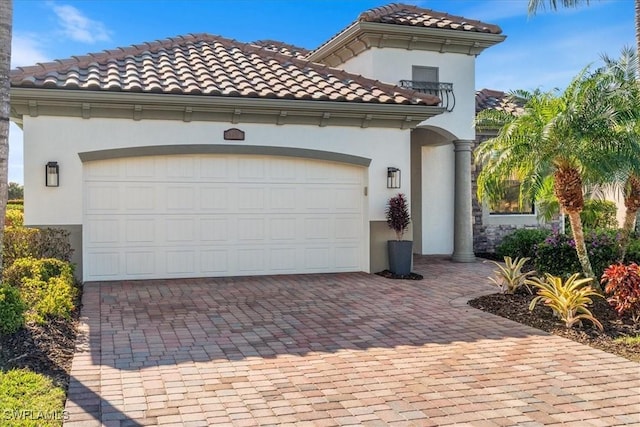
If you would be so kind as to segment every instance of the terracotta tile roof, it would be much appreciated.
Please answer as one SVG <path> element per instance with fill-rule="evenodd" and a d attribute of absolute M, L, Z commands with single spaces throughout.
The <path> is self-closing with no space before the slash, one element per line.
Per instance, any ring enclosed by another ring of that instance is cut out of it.
<path fill-rule="evenodd" d="M 479 112 L 483 110 L 490 109 L 501 110 L 516 115 L 523 112 L 523 104 L 505 92 L 488 89 L 483 89 L 476 92 L 475 100 L 476 102 L 476 112 Z"/>
<path fill-rule="evenodd" d="M 495 25 L 484 23 L 479 21 L 422 8 L 413 5 L 409 5 L 398 3 L 391 3 L 391 4 L 370 9 L 360 14 L 357 21 L 385 23 L 390 24 L 443 29 L 496 34 L 502 34 L 501 28 Z"/>
<path fill-rule="evenodd" d="M 171 94 L 347 102 L 385 104 L 426 105 L 436 106 L 440 101 L 437 97 L 408 90 L 280 53 L 271 49 L 207 34 L 198 34 L 178 37 L 51 62 L 29 67 L 20 67 L 11 71 L 11 83 L 12 87 L 64 89 L 98 91 L 145 92 Z"/>
<path fill-rule="evenodd" d="M 308 49 L 285 43 L 279 41 L 271 40 L 259 40 L 251 43 L 251 44 L 262 47 L 264 49 L 280 53 L 302 59 L 310 52 Z"/>

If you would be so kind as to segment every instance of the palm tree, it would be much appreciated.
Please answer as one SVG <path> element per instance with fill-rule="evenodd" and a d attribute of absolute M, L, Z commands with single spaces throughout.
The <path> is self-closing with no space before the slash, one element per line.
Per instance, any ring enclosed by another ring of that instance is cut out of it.
<path fill-rule="evenodd" d="M 561 3 L 563 7 L 576 7 L 583 3 L 589 4 L 591 2 L 588 0 L 563 0 L 559 2 L 555 0 L 548 0 L 548 4 L 553 10 L 557 10 L 558 4 Z M 543 9 L 546 7 L 546 3 L 544 1 L 536 0 L 529 0 L 528 7 L 528 13 L 531 15 L 535 14 L 539 9 Z M 636 0 L 636 8 L 638 4 Z"/>
<path fill-rule="evenodd" d="M 563 210 L 567 214 L 576 245 L 576 251 L 585 276 L 594 277 L 586 248 L 580 215 L 584 205 L 583 187 L 585 183 L 597 182 L 603 177 L 612 178 L 621 164 L 634 155 L 640 157 L 640 149 L 634 153 L 629 152 L 629 148 L 610 135 L 617 124 L 617 117 L 605 81 L 596 78 L 585 70 L 572 81 L 564 92 L 519 91 L 512 94 L 524 103 L 524 112 L 517 116 L 494 110 L 486 110 L 478 114 L 476 124 L 478 128 L 500 129 L 496 137 L 485 142 L 476 149 L 476 161 L 483 165 L 477 181 L 479 201 L 490 197 L 503 189 L 506 180 L 517 179 L 521 182 L 521 200 L 538 199 L 549 176 L 553 176 L 553 190 Z"/>
<path fill-rule="evenodd" d="M 634 230 L 640 207 L 640 175 L 636 173 L 632 173 L 627 179 L 624 187 L 626 213 L 623 228 L 624 234 L 623 247 L 623 257 L 629 242 L 629 235 Z M 640 83 L 640 68 L 638 65 L 638 56 L 640 56 L 640 0 L 635 0 L 634 4 L 635 10 L 636 53 L 634 61 L 627 61 L 627 64 L 635 63 L 635 71 L 631 74 L 626 74 L 627 77 L 635 76 Z M 546 2 L 539 0 L 529 0 L 528 9 L 530 15 L 535 13 L 540 9 L 545 7 Z M 589 0 L 563 0 L 561 4 L 565 7 L 575 7 L 583 3 L 589 4 Z M 546 0 L 552 9 L 557 10 L 558 2 L 555 0 Z M 636 128 L 636 137 L 640 134 L 640 130 Z M 620 61 L 624 61 L 625 53 L 623 49 L 623 56 Z M 627 50 L 626 54 L 631 53 Z M 636 84 L 635 89 L 638 89 Z M 636 95 L 638 90 L 635 90 Z"/>
<path fill-rule="evenodd" d="M 637 77 L 640 70 L 639 55 L 630 48 L 624 48 L 619 59 L 614 59 L 604 54 L 603 59 L 605 66 L 600 72 L 607 81 L 611 88 L 615 89 L 616 108 L 622 125 L 619 129 L 619 137 L 629 145 L 640 144 L 640 82 Z M 640 170 L 637 159 L 629 165 L 621 165 L 622 175 L 624 202 L 626 209 L 623 230 L 622 253 L 624 258 L 629 242 L 629 237 L 635 228 L 637 215 L 640 210 Z"/>
<path fill-rule="evenodd" d="M 2 0 L 0 3 L 0 271 L 2 268 L 2 259 L 3 227 L 8 197 L 8 163 L 9 145 L 8 141 L 9 133 L 10 99 L 9 100 L 10 86 L 10 81 L 9 77 L 11 53 L 12 27 L 12 21 L 13 5 L 12 0 Z"/>

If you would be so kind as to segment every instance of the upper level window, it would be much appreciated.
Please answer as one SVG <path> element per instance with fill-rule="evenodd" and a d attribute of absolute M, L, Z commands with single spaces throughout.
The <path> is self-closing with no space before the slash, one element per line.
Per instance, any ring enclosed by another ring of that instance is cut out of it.
<path fill-rule="evenodd" d="M 453 83 L 439 82 L 439 70 L 437 67 L 417 66 L 412 66 L 412 80 L 400 80 L 400 86 L 406 88 L 419 92 L 439 97 L 441 101 L 439 105 L 444 108 L 449 112 L 453 111 L 455 104 L 455 95 L 453 91 Z"/>
<path fill-rule="evenodd" d="M 439 82 L 438 67 L 412 66 L 412 80 L 418 82 L 430 82 L 435 83 Z"/>

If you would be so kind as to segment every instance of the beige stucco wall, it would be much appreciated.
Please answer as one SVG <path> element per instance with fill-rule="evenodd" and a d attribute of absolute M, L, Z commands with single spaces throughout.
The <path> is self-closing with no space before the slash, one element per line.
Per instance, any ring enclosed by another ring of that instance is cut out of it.
<path fill-rule="evenodd" d="M 473 124 L 475 113 L 475 56 L 463 54 L 433 52 L 418 50 L 410 50 L 394 48 L 378 48 L 374 47 L 363 52 L 340 66 L 347 71 L 352 72 L 393 84 L 399 84 L 399 80 L 412 80 L 412 66 L 438 67 L 439 71 L 439 81 L 453 83 L 456 100 L 455 109 L 451 112 L 447 112 L 424 121 L 420 126 L 430 126 L 442 128 L 454 135 L 458 139 L 475 140 L 475 132 Z"/>
<path fill-rule="evenodd" d="M 145 120 L 139 121 L 120 119 L 53 117 L 24 117 L 25 199 L 25 225 L 59 226 L 79 228 L 83 223 L 83 166 L 78 153 L 117 148 L 194 144 L 248 145 L 298 148 L 334 152 L 371 159 L 366 184 L 367 202 L 366 223 L 384 221 L 387 200 L 400 191 L 410 196 L 410 131 L 397 129 L 344 127 L 322 127 L 306 125 L 234 124 L 228 123 Z M 44 165 L 50 161 L 58 161 L 60 168 L 60 187 L 50 188 L 44 186 Z M 402 189 L 386 189 L 386 173 L 389 166 L 403 170 Z M 245 141 L 224 141 L 223 131 L 233 127 L 241 128 L 246 134 Z M 385 230 L 372 226 L 373 240 L 388 239 Z M 369 255 L 373 259 L 387 256 L 381 253 Z"/>

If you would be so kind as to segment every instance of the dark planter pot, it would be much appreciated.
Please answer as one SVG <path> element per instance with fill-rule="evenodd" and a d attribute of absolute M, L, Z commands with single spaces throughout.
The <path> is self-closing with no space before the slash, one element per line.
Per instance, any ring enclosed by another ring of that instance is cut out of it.
<path fill-rule="evenodd" d="M 389 269 L 391 272 L 397 275 L 407 275 L 411 273 L 412 255 L 412 241 L 408 241 L 404 240 L 400 241 L 394 240 L 390 240 L 388 243 Z"/>

